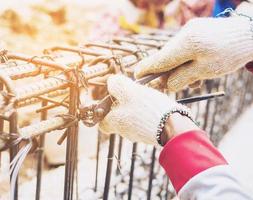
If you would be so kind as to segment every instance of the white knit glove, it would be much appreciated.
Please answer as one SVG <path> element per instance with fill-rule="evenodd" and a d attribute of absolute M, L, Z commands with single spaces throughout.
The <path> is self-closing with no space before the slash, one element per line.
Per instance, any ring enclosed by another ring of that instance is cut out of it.
<path fill-rule="evenodd" d="M 130 79 L 121 75 L 113 75 L 108 80 L 108 90 L 110 94 L 118 100 L 115 103 L 112 107 L 110 112 L 106 116 L 99 124 L 99 128 L 102 133 L 108 133 L 106 134 L 115 133 L 119 134 L 123 137 L 125 137 L 134 142 L 144 142 L 144 143 L 157 145 L 158 144 L 156 140 L 157 128 L 163 115 L 174 108 L 183 109 L 187 110 L 187 107 L 184 106 L 171 99 L 166 95 L 155 90 L 135 83 Z"/>
<path fill-rule="evenodd" d="M 252 30 L 253 22 L 250 22 L 248 18 L 235 16 L 236 17 L 222 18 L 201 18 L 190 20 L 175 37 L 170 40 L 160 51 L 140 62 L 136 68 L 135 75 L 138 79 L 146 75 L 156 73 L 167 71 L 171 71 L 171 72 L 167 80 L 167 86 L 170 91 L 177 91 L 200 80 L 216 78 L 233 72 L 242 67 L 249 62 L 253 60 L 253 32 Z"/>
<path fill-rule="evenodd" d="M 244 1 L 237 6 L 236 10 L 238 13 L 242 13 L 251 17 L 253 17 L 253 0 L 251 0 L 248 2 Z"/>

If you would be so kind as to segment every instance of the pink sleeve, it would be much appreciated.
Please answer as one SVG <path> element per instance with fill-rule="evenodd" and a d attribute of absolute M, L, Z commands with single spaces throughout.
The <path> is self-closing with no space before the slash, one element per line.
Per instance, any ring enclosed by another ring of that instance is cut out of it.
<path fill-rule="evenodd" d="M 228 165 L 225 159 L 215 146 L 211 143 L 207 136 L 205 132 L 200 130 L 192 130 L 194 131 L 189 131 L 176 136 L 169 141 L 165 146 L 160 154 L 159 161 L 162 166 L 165 170 L 171 181 L 176 191 L 179 192 L 182 187 L 193 177 L 206 170 L 212 167 L 220 165 Z"/>

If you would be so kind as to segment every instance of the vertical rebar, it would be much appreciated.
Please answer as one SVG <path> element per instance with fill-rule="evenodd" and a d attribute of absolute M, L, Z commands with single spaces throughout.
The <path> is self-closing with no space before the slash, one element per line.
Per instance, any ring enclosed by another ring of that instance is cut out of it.
<path fill-rule="evenodd" d="M 4 119 L 0 118 L 0 135 L 3 131 L 4 127 Z M 1 92 L 3 89 L 3 85 L 4 84 L 0 83 L 0 88 Z M 0 168 L 1 166 L 1 151 L 0 153 Z"/>
<path fill-rule="evenodd" d="M 137 143 L 135 142 L 134 144 L 133 142 L 132 151 L 131 163 L 130 174 L 129 184 L 128 193 L 128 200 L 131 200 L 132 196 L 132 192 L 133 180 L 134 170 L 136 157 Z"/>
<path fill-rule="evenodd" d="M 111 176 L 113 160 L 114 148 L 115 140 L 115 136 L 113 133 L 111 136 L 110 134 L 109 146 L 107 162 L 106 176 L 105 180 L 104 189 L 103 200 L 108 200 L 110 185 Z"/>
<path fill-rule="evenodd" d="M 122 147 L 123 139 L 120 135 L 119 137 L 118 152 L 117 158 L 120 163 L 121 157 Z M 119 175 L 120 173 L 120 169 L 121 168 L 117 167 L 116 175 Z"/>
<path fill-rule="evenodd" d="M 36 195 L 35 199 L 38 200 L 40 199 L 41 185 L 41 180 L 42 172 L 44 157 L 44 148 L 45 140 L 45 136 L 44 134 L 39 137 L 39 144 L 38 153 L 37 171 L 36 189 Z M 47 110 L 43 110 L 41 113 L 41 120 L 46 120 L 47 118 Z M 42 107 L 47 106 L 47 101 L 43 100 L 42 103 Z"/>
<path fill-rule="evenodd" d="M 74 177 L 77 161 L 76 157 L 77 149 L 78 130 L 77 123 L 76 123 L 67 129 L 67 140 L 66 159 L 65 172 L 64 193 L 64 200 L 72 200 L 73 198 L 73 189 Z M 78 98 L 78 89 L 75 84 L 71 84 L 70 87 L 69 109 L 69 114 L 73 116 L 77 116 Z"/>
<path fill-rule="evenodd" d="M 15 113 L 14 111 L 10 117 L 9 128 L 9 132 L 12 133 L 17 133 L 18 131 L 18 116 L 16 110 Z M 10 162 L 12 161 L 18 152 L 19 147 L 18 146 L 18 145 L 11 147 L 10 150 Z M 15 183 L 14 200 L 18 200 L 18 177 L 17 175 L 16 183 Z M 12 177 L 12 174 L 9 176 Z"/>
<path fill-rule="evenodd" d="M 99 174 L 98 169 L 99 165 L 100 151 L 100 147 L 101 135 L 99 131 L 98 130 L 97 142 L 96 157 L 96 165 L 95 180 L 95 184 L 94 189 L 95 193 L 97 191 L 98 177 L 98 172 Z"/>
<path fill-rule="evenodd" d="M 208 124 L 208 120 L 210 107 L 210 100 L 207 100 L 205 109 L 204 122 L 202 129 L 205 130 L 206 130 Z M 207 80 L 206 83 L 207 93 L 211 93 L 212 90 L 213 80 Z"/>
<path fill-rule="evenodd" d="M 76 154 L 76 158 L 75 171 L 74 176 L 75 174 L 75 199 L 78 200 L 79 200 L 79 188 L 78 179 L 79 175 L 78 171 L 79 173 L 78 168 L 78 162 L 77 164 L 78 160 L 78 152 L 79 154 L 78 150 L 78 146 L 79 144 L 78 139 L 77 137 L 77 141 L 76 145 L 77 147 Z M 79 127 L 76 128 L 79 129 Z"/>
<path fill-rule="evenodd" d="M 153 146 L 152 155 L 152 159 L 150 168 L 149 181 L 147 195 L 147 200 L 151 200 L 152 186 L 153 177 L 154 171 L 154 167 L 156 158 L 155 156 L 156 152 L 156 148 L 154 147 Z"/>
<path fill-rule="evenodd" d="M 246 97 L 247 94 L 249 90 L 249 88 L 250 84 L 251 86 L 250 81 L 252 79 L 251 75 L 250 77 L 248 73 L 247 76 L 248 74 L 247 79 L 247 80 L 245 84 L 244 97 L 243 98 L 244 102 L 243 100 L 242 103 L 241 107 L 244 108 L 245 107 L 245 103 L 248 103 Z"/>
<path fill-rule="evenodd" d="M 211 125 L 209 133 L 211 141 L 214 143 L 215 143 L 213 136 L 213 132 L 215 123 L 215 117 L 217 113 L 218 109 L 218 104 L 219 100 L 216 99 L 214 103 L 215 104 L 214 108 L 214 112 L 212 114 L 212 118 Z"/>
<path fill-rule="evenodd" d="M 242 114 L 244 107 L 245 98 L 247 91 L 248 81 L 247 77 L 244 76 L 248 74 L 243 73 L 243 70 L 242 73 L 239 79 L 240 80 L 245 80 L 246 78 L 246 84 L 245 82 L 244 87 L 246 89 L 242 90 L 239 90 L 240 95 L 239 98 L 239 104 L 240 106 L 238 107 L 237 114 L 239 116 L 241 112 Z"/>
<path fill-rule="evenodd" d="M 166 184 L 166 190 L 165 188 L 166 191 L 165 196 L 165 200 L 168 200 L 169 192 L 168 185 L 169 187 L 169 179 L 170 178 L 166 177 L 166 181 L 165 186 Z"/>
<path fill-rule="evenodd" d="M 210 129 L 209 133 L 211 141 L 215 144 L 217 144 L 218 141 L 215 141 L 215 136 L 214 138 L 213 132 L 216 120 L 214 119 L 216 119 L 216 115 L 218 111 L 218 104 L 220 101 L 219 99 L 215 99 L 213 103 L 214 103 L 214 110 L 212 114 L 212 117 Z M 220 84 L 221 81 L 219 79 L 215 85 L 216 89 L 217 92 L 219 90 Z"/>

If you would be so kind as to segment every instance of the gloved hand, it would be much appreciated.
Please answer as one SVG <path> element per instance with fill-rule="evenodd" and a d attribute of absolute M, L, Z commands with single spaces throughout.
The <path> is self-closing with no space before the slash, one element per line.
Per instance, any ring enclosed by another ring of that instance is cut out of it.
<path fill-rule="evenodd" d="M 118 100 L 113 104 L 110 112 L 107 115 L 99 124 L 99 128 L 102 133 L 108 133 L 106 134 L 115 133 L 120 134 L 121 136 L 129 139 L 134 142 L 144 142 L 144 143 L 157 145 L 158 144 L 156 140 L 157 128 L 163 115 L 164 114 L 174 108 L 183 109 L 187 110 L 187 107 L 184 106 L 171 99 L 166 95 L 155 90 L 135 83 L 130 79 L 121 75 L 114 75 L 108 79 L 108 90 L 110 94 Z M 193 122 L 190 123 L 194 124 Z"/>
<path fill-rule="evenodd" d="M 200 80 L 210 79 L 222 76 L 231 73 L 244 66 L 249 62 L 253 60 L 253 33 L 252 29 L 253 23 L 249 21 L 246 17 L 237 17 L 221 18 L 201 18 L 190 20 L 175 37 L 170 40 L 159 52 L 141 61 L 136 68 L 135 75 L 138 79 L 146 75 L 156 73 L 167 71 L 171 72 L 167 80 L 167 87 L 169 91 L 177 91 Z"/>

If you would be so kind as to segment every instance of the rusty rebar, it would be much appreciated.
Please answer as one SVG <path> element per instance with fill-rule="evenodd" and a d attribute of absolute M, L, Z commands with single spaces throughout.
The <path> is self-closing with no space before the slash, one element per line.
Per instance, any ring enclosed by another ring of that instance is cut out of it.
<path fill-rule="evenodd" d="M 144 40 L 139 40 L 132 38 L 120 37 L 116 37 L 112 39 L 113 42 L 121 44 L 122 43 L 128 43 L 136 45 L 141 45 L 150 47 L 155 48 L 159 48 L 157 49 L 161 48 L 162 44 L 163 43 L 158 42 L 160 43 L 157 42 Z M 164 46 L 164 43 L 163 44 Z"/>
<path fill-rule="evenodd" d="M 60 46 L 56 46 L 49 49 L 46 49 L 45 51 L 46 53 L 52 51 L 62 51 L 73 52 L 75 53 L 88 55 L 93 56 L 101 56 L 105 54 L 101 53 L 100 53 L 96 51 L 88 49 L 85 49 L 81 47 L 76 47 Z"/>
<path fill-rule="evenodd" d="M 68 67 L 65 65 L 60 64 L 50 60 L 48 60 L 33 56 L 28 56 L 24 54 L 17 53 L 13 53 L 9 52 L 7 54 L 8 59 L 19 60 L 25 61 L 29 63 L 31 63 L 37 65 L 41 65 L 50 67 L 56 70 L 64 71 L 68 70 Z"/>
<path fill-rule="evenodd" d="M 151 200 L 152 186 L 152 184 L 154 176 L 154 167 L 156 158 L 155 154 L 156 156 L 156 149 L 157 148 L 153 147 L 151 161 L 150 169 L 149 180 L 147 194 L 147 200 Z"/>
<path fill-rule="evenodd" d="M 16 93 L 15 98 L 17 103 L 18 102 L 24 101 L 31 98 L 50 93 L 50 92 L 54 92 L 55 90 L 64 89 L 70 85 L 66 76 L 62 74 L 56 76 L 47 78 L 37 82 L 33 84 L 27 85 L 16 89 Z M 99 76 L 105 75 L 114 69 L 109 66 L 99 65 L 96 66 L 91 68 L 86 68 L 81 71 L 84 75 L 86 80 Z M 5 84 L 7 88 L 11 87 L 14 88 L 14 86 L 12 86 L 11 80 L 6 77 L 1 77 L 5 79 Z M 6 104 L 5 102 L 5 98 L 0 93 L 0 105 L 2 105 L 2 107 Z"/>
<path fill-rule="evenodd" d="M 45 139 L 45 135 L 41 135 L 39 138 L 39 146 L 37 152 L 38 150 L 37 160 L 38 158 L 37 167 L 37 173 L 36 188 L 35 199 L 38 200 L 40 199 L 41 185 L 43 163 L 44 155 L 44 149 Z M 47 111 L 43 111 L 42 113 L 41 111 L 41 120 L 46 120 L 47 118 Z M 46 106 L 47 105 L 47 101 L 45 100 L 42 101 L 42 106 Z"/>
<path fill-rule="evenodd" d="M 130 174 L 129 177 L 130 177 L 129 179 L 128 194 L 128 200 L 131 200 L 132 198 L 132 190 L 133 184 L 134 170 L 136 157 L 137 143 L 133 143 L 132 149 L 131 162 Z"/>
<path fill-rule="evenodd" d="M 99 171 L 98 170 L 99 166 L 100 152 L 100 151 L 101 135 L 99 131 L 98 130 L 97 140 L 96 155 L 96 163 L 95 176 L 95 180 L 94 189 L 95 193 L 97 191 L 98 181 L 98 175 Z"/>
<path fill-rule="evenodd" d="M 4 119 L 0 118 L 0 135 L 3 131 L 4 127 Z M 3 90 L 3 85 L 4 84 L 0 83 L 0 90 Z M 1 166 L 1 151 L 0 153 L 0 168 Z"/>
<path fill-rule="evenodd" d="M 128 48 L 130 47 L 125 47 L 121 45 L 117 45 L 105 43 L 87 43 L 83 46 L 88 47 L 98 47 L 103 48 L 109 50 L 116 50 L 121 51 L 127 53 L 132 53 L 132 54 L 138 49 Z"/>
<path fill-rule="evenodd" d="M 109 199 L 109 195 L 110 183 L 112 170 L 113 158 L 114 153 L 115 139 L 116 138 L 114 134 L 112 134 L 111 136 L 110 134 L 109 147 L 107 161 L 106 175 L 105 180 L 104 187 L 103 200 L 107 200 Z"/>
<path fill-rule="evenodd" d="M 9 128 L 9 132 L 12 133 L 17 133 L 18 131 L 18 116 L 17 112 L 13 112 L 11 116 L 10 117 Z M 20 146 L 16 145 L 10 148 L 10 164 L 13 159 L 14 159 L 18 152 L 19 147 Z M 14 200 L 18 200 L 18 180 L 19 180 L 18 176 L 17 176 L 15 184 L 15 188 L 13 196 L 14 198 Z M 10 181 L 12 178 L 13 174 L 10 175 Z"/>
<path fill-rule="evenodd" d="M 60 117 L 55 117 L 45 120 L 33 124 L 19 129 L 18 134 L 19 132 L 20 136 L 24 138 L 23 139 L 36 137 L 44 134 L 58 129 L 64 129 L 66 124 L 66 120 L 62 117 L 58 116 Z M 14 131 L 13 133 L 15 133 Z"/>
<path fill-rule="evenodd" d="M 117 158 L 119 162 L 121 161 L 122 147 L 123 142 L 123 138 L 120 136 L 119 136 L 118 151 Z M 121 168 L 117 167 L 116 174 L 119 175 L 120 173 L 120 169 Z"/>
<path fill-rule="evenodd" d="M 67 133 L 67 141 L 66 158 L 65 173 L 64 194 L 64 200 L 72 200 L 73 198 L 73 187 L 76 168 L 77 162 L 77 148 L 78 132 L 78 128 L 77 121 L 75 124 L 68 128 Z M 79 90 L 77 77 L 75 77 L 75 82 L 76 84 L 70 86 L 69 107 L 69 114 L 74 116 L 77 117 L 77 111 L 79 103 Z M 74 77 L 74 72 L 73 75 Z"/>
<path fill-rule="evenodd" d="M 204 129 L 202 130 L 206 130 L 208 123 L 209 116 L 210 104 L 210 100 L 207 100 L 206 106 L 205 108 L 205 112 L 206 110 L 204 117 L 204 122 L 202 127 Z M 212 90 L 213 80 L 208 80 L 206 83 L 207 92 L 210 93 Z"/>

